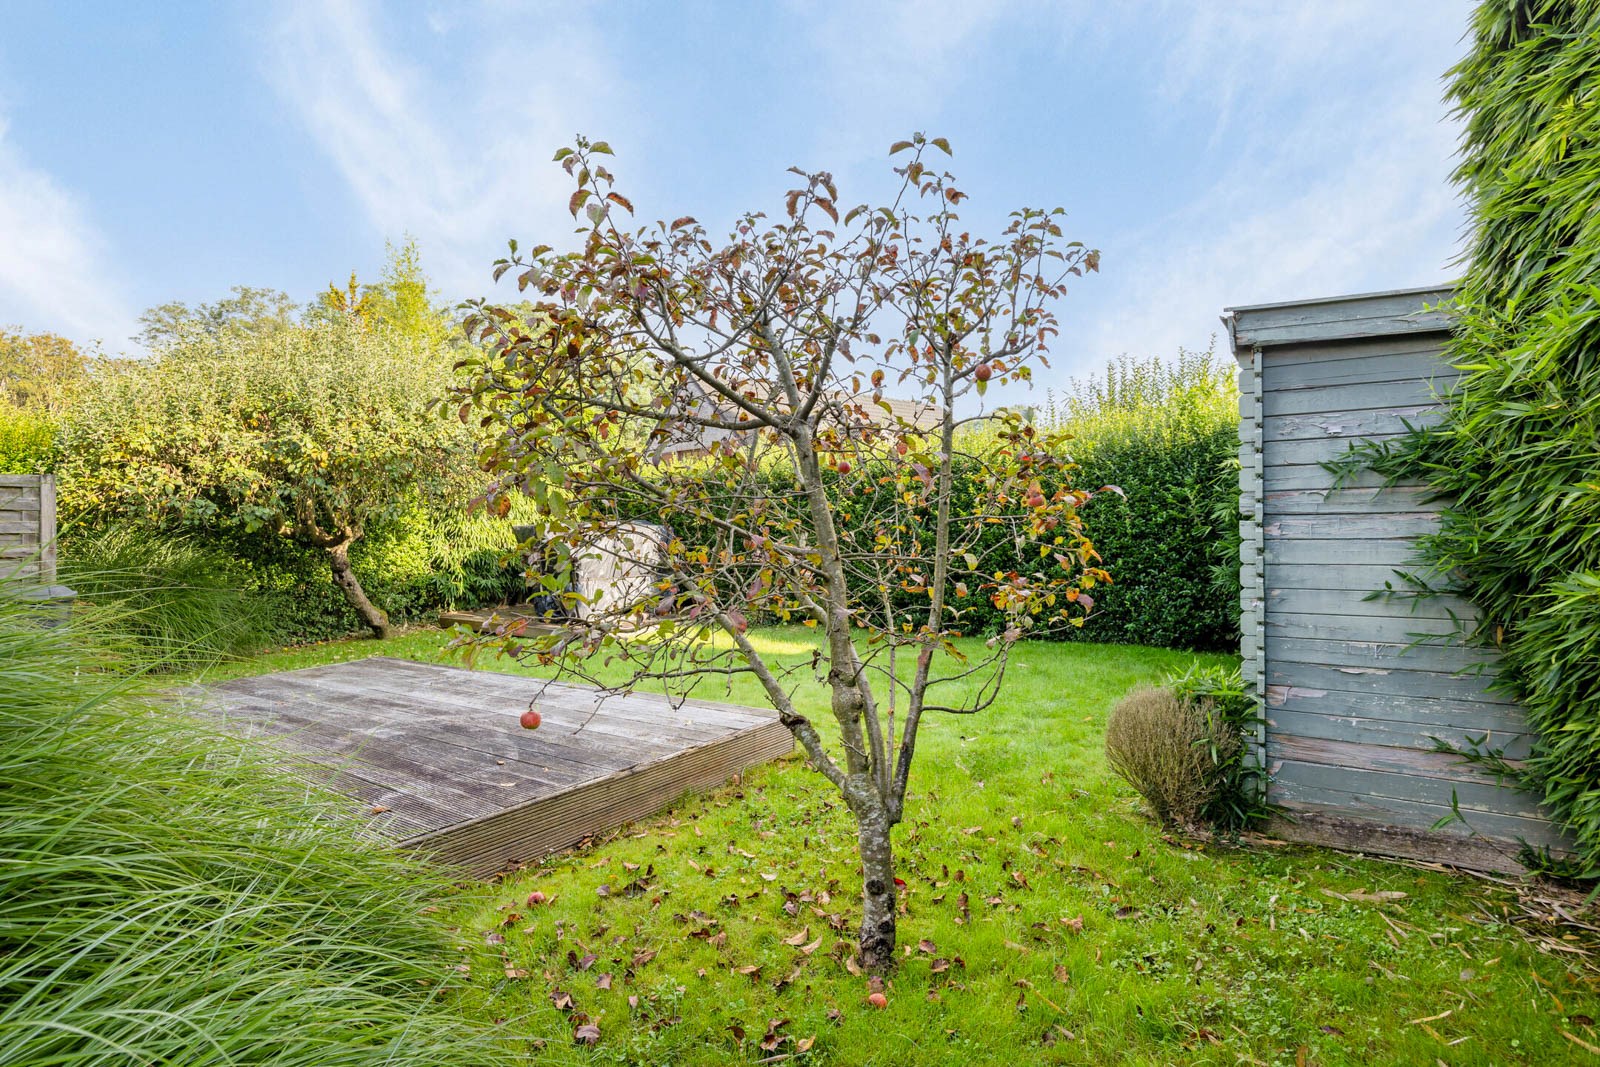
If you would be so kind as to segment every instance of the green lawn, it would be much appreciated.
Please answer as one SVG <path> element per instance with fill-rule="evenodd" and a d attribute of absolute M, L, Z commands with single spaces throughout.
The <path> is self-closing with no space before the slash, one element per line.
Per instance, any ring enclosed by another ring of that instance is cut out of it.
<path fill-rule="evenodd" d="M 468 887 L 448 905 L 460 927 L 463 964 L 493 1013 L 543 1063 L 713 1064 L 775 1062 L 830 1064 L 1241 1063 L 1458 1064 L 1600 1062 L 1600 976 L 1585 955 L 1541 952 L 1510 924 L 1512 890 L 1498 884 L 1302 848 L 1238 849 L 1173 840 L 1148 821 L 1131 791 L 1107 772 L 1101 748 L 1103 720 L 1118 694 L 1185 666 L 1192 656 L 1134 646 L 1022 645 L 1002 708 L 977 717 L 939 717 L 924 727 L 906 822 L 896 829 L 905 960 L 886 985 L 887 1009 L 869 1006 L 867 981 L 846 966 L 859 894 L 850 818 L 830 787 L 796 758 L 769 766 L 583 849 L 551 857 L 496 885 Z M 377 654 L 448 661 L 439 631 L 416 631 L 388 640 L 321 644 L 226 666 L 212 676 L 285 669 Z M 762 648 L 776 655 L 808 657 L 814 634 L 791 629 L 761 631 Z M 709 698 L 760 702 L 752 685 L 704 690 Z M 599 1027 L 593 1048 L 573 1043 L 581 1023 Z M 505 660 L 479 667 L 535 674 Z M 804 702 L 823 719 L 821 687 Z M 528 907 L 534 889 L 549 899 Z"/>

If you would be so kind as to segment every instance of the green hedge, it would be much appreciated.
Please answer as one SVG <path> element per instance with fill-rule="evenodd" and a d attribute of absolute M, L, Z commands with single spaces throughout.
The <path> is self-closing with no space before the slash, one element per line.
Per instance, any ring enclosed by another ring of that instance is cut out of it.
<path fill-rule="evenodd" d="M 1099 492 L 1082 510 L 1087 530 L 1114 582 L 1095 589 L 1096 607 L 1083 628 L 1055 632 L 1057 638 L 1214 651 L 1235 651 L 1239 638 L 1237 392 L 1233 369 L 1206 353 L 1183 352 L 1175 362 L 1123 359 L 1110 364 L 1099 378 L 1074 382 L 1065 401 L 1048 403 L 1035 417 L 1075 433 L 1073 486 L 1093 491 L 1112 484 L 1123 492 Z M 959 628 L 968 635 L 991 635 L 1005 625 L 1003 613 L 979 597 L 965 603 Z M 957 460 L 954 508 L 958 514 L 969 509 L 981 473 L 975 462 Z M 772 482 L 766 498 L 796 506 L 790 472 L 775 466 L 759 474 Z M 680 521 L 675 531 L 688 544 L 719 544 L 715 531 L 687 529 Z M 926 604 L 922 594 L 896 593 L 895 598 L 909 608 Z M 996 526 L 991 544 L 1002 549 L 1009 535 Z M 638 521 L 657 521 L 657 515 L 641 513 L 625 516 Z M 1015 560 L 1015 569 L 1030 570 L 1037 560 Z M 874 479 L 850 481 L 853 494 Z"/>
<path fill-rule="evenodd" d="M 1499 685 L 1525 707 L 1537 741 L 1519 777 L 1578 840 L 1584 874 L 1600 877 L 1600 475 L 1600 286 L 1600 78 L 1600 3 L 1482 3 L 1473 20 L 1470 53 L 1453 72 L 1451 93 L 1467 126 L 1458 179 L 1474 205 L 1467 271 L 1457 292 L 1458 328 L 1450 354 L 1465 374 L 1449 398 L 1444 424 L 1367 455 L 1386 474 L 1422 478 L 1447 501 L 1439 533 L 1422 541 L 1424 562 L 1459 579 L 1456 590 L 1481 607 L 1481 623 L 1463 638 L 1496 648 L 1500 657 Z M 1480 753 L 1497 772 L 1509 769 L 1488 753 Z"/>
<path fill-rule="evenodd" d="M 1097 593 L 1096 611 L 1074 638 L 1199 650 L 1235 651 L 1239 639 L 1238 580 L 1237 385 L 1232 367 L 1207 352 L 1183 351 L 1175 361 L 1122 357 L 1095 378 L 1074 381 L 1064 401 L 1048 403 L 1040 417 L 1069 429 L 1077 439 L 1075 484 L 1089 490 L 1112 484 L 1124 492 L 1098 494 L 1083 510 L 1087 529 L 1114 582 Z"/>

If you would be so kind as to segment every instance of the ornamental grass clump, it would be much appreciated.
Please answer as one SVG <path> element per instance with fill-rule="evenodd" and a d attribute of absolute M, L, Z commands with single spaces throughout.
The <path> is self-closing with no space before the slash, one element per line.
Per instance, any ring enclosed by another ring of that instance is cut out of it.
<path fill-rule="evenodd" d="M 1106 757 L 1112 769 L 1139 793 L 1156 819 L 1165 825 L 1186 829 L 1200 828 L 1208 807 L 1219 793 L 1223 780 L 1218 767 L 1231 762 L 1240 744 L 1239 736 L 1206 702 L 1184 699 L 1169 688 L 1148 687 L 1132 691 L 1113 707 L 1106 727 Z"/>
<path fill-rule="evenodd" d="M 506 1062 L 481 1029 L 453 1011 L 454 962 L 448 932 L 424 910 L 447 889 L 439 877 L 355 829 L 314 789 L 281 772 L 269 756 L 208 731 L 146 687 L 126 653 L 139 643 L 101 639 L 116 620 L 80 615 L 67 625 L 47 629 L 16 588 L 0 583 L 0 1067 L 152 1064 L 423 1065 Z"/>

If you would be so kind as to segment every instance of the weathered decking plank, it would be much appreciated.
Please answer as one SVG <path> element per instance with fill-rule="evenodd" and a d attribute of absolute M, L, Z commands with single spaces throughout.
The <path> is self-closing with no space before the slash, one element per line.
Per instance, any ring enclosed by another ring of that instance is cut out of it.
<path fill-rule="evenodd" d="M 687 790 L 711 786 L 792 749 L 792 738 L 772 712 L 723 703 L 690 701 L 679 704 L 654 694 L 604 694 L 577 686 L 488 672 L 376 657 L 365 660 L 229 681 L 198 689 L 199 702 L 239 732 L 272 740 L 289 754 L 291 771 L 325 782 L 361 802 L 360 816 L 395 842 L 477 875 L 487 875 L 657 811 Z M 517 720 L 533 702 L 545 720 L 536 731 L 523 730 Z"/>

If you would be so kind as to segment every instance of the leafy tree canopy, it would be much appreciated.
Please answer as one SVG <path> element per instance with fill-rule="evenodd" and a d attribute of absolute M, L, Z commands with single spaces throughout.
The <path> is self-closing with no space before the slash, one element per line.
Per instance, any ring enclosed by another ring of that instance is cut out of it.
<path fill-rule="evenodd" d="M 391 327 L 364 328 L 346 321 L 245 330 L 183 330 L 151 360 L 109 363 L 69 418 L 63 469 L 63 503 L 72 510 L 136 516 L 161 525 L 236 529 L 292 539 L 328 552 L 334 580 L 375 633 L 387 629 L 385 613 L 370 603 L 349 568 L 348 548 L 367 531 L 400 516 L 421 498 L 437 501 L 461 492 L 471 465 L 472 436 L 460 423 L 431 416 L 429 406 L 451 383 L 450 357 Z"/>
<path fill-rule="evenodd" d="M 24 334 L 18 327 L 12 330 L 0 329 L 0 400 L 18 408 L 31 409 L 37 413 L 59 413 L 70 401 L 86 380 L 94 359 L 68 339 L 51 333 Z"/>

